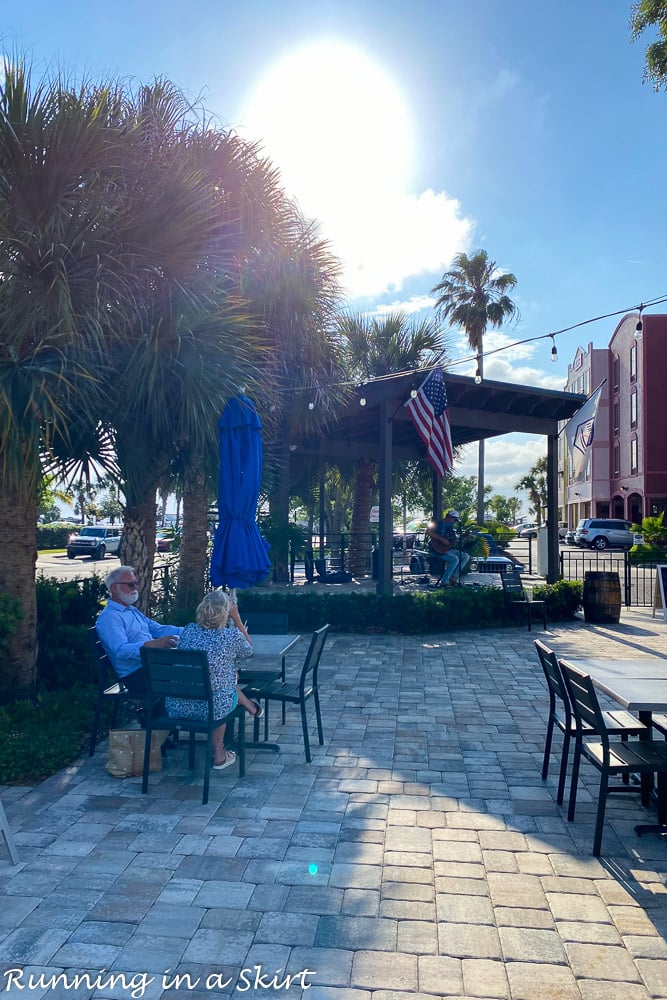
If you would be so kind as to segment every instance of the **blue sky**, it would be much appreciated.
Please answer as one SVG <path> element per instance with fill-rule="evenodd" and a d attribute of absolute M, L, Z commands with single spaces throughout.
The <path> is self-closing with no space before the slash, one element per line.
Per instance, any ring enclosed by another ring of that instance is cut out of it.
<path fill-rule="evenodd" d="M 113 5 L 32 0 L 3 13 L 1 46 L 26 53 L 37 72 L 60 65 L 76 76 L 169 77 L 229 126 L 263 143 L 307 213 L 320 218 L 322 231 L 343 258 L 351 308 L 368 310 L 399 305 L 415 312 L 429 306 L 429 292 L 457 251 L 481 248 L 518 279 L 515 296 L 522 315 L 518 326 L 487 337 L 488 348 L 548 333 L 667 294 L 662 196 L 665 178 L 667 99 L 642 81 L 645 40 L 630 43 L 630 0 L 311 0 L 193 0 L 186 5 L 168 0 L 119 0 Z M 561 388 L 577 345 L 605 346 L 618 320 L 609 319 L 557 337 L 559 362 L 550 363 L 550 339 L 499 353 L 486 360 L 487 377 Z M 540 439 L 510 436 L 487 446 L 487 482 L 506 493 L 543 449 Z M 458 471 L 474 474 L 476 453 L 472 448 Z M 453 355 L 458 358 L 469 354 L 464 342 L 453 337 Z"/>

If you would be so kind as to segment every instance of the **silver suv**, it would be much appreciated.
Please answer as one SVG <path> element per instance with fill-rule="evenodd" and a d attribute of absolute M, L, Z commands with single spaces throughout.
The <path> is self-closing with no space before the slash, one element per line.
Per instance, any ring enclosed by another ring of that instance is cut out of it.
<path fill-rule="evenodd" d="M 107 552 L 114 555 L 119 555 L 121 536 L 121 529 L 117 527 L 97 526 L 86 526 L 81 529 L 80 533 L 70 536 L 67 546 L 67 557 L 72 560 L 77 556 L 87 555 L 94 559 L 103 559 Z"/>
<path fill-rule="evenodd" d="M 609 547 L 617 547 L 628 549 L 634 544 L 634 535 L 631 529 L 632 525 L 630 521 L 616 519 L 592 518 L 580 520 L 577 525 L 574 535 L 574 543 L 583 548 L 593 548 L 597 550 L 603 550 Z"/>

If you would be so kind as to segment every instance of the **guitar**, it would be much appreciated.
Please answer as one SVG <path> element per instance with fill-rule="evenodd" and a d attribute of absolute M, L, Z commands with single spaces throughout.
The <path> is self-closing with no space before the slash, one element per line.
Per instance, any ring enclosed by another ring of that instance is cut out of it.
<path fill-rule="evenodd" d="M 436 554 L 442 555 L 448 552 L 452 546 L 452 541 L 444 536 L 437 536 L 429 535 L 429 547 Z"/>

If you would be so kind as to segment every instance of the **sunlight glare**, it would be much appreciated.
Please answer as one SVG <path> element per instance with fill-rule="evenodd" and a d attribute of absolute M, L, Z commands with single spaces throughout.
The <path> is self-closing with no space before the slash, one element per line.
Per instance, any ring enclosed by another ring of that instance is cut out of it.
<path fill-rule="evenodd" d="M 320 221 L 323 235 L 332 241 L 334 251 L 347 263 L 347 286 L 377 285 L 385 282 L 380 276 L 370 277 L 368 265 L 361 260 L 362 248 L 368 245 L 369 230 L 386 240 L 387 230 L 396 226 L 390 215 L 404 203 L 410 180 L 413 141 L 410 114 L 400 89 L 387 72 L 364 53 L 348 44 L 321 40 L 290 53 L 270 68 L 250 97 L 243 119 L 245 135 L 261 142 L 264 149 L 279 168 L 285 188 L 296 197 L 305 214 Z"/>
<path fill-rule="evenodd" d="M 404 190 L 408 180 L 410 152 L 412 146 L 410 116 L 401 92 L 388 74 L 363 53 L 349 45 L 332 41 L 321 41 L 292 52 L 271 67 L 251 95 L 244 123 L 249 133 L 259 138 L 280 169 L 286 187 L 297 196 L 305 212 L 311 214 L 324 203 L 346 205 L 351 198 L 358 204 L 369 189 Z"/>

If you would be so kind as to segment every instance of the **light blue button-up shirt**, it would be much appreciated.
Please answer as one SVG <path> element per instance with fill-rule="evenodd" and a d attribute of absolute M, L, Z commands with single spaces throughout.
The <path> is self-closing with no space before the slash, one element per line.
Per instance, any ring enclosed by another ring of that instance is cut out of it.
<path fill-rule="evenodd" d="M 98 634 L 116 672 L 120 678 L 124 677 L 140 668 L 141 664 L 140 648 L 150 639 L 173 635 L 180 636 L 183 630 L 181 627 L 160 624 L 142 614 L 138 609 L 110 599 L 98 617 L 96 624 Z"/>

